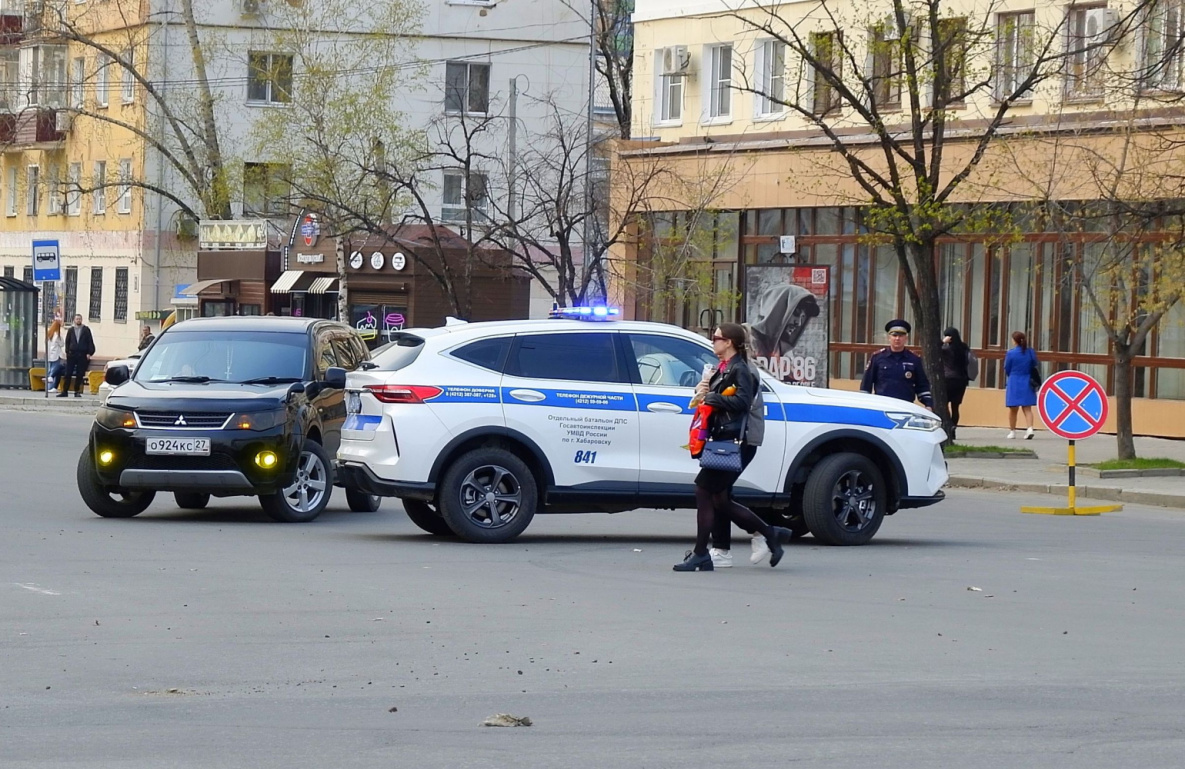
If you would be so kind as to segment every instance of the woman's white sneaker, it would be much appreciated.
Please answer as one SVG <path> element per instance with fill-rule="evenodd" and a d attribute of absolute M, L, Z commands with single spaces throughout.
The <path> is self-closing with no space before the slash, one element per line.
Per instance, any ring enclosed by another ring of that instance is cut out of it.
<path fill-rule="evenodd" d="M 1007 439 L 1015 439 L 1015 431 L 1009 431 L 1006 436 Z"/>
<path fill-rule="evenodd" d="M 1024 438 L 1026 440 L 1032 440 L 1034 437 L 1034 429 L 1030 426 L 1026 431 Z"/>
<path fill-rule="evenodd" d="M 771 552 L 764 536 L 757 534 L 752 537 L 752 553 L 750 557 L 751 563 L 756 565 L 762 563 L 770 557 Z"/>
<path fill-rule="evenodd" d="M 725 550 L 720 550 L 716 548 L 710 548 L 709 552 L 715 569 L 726 568 L 730 568 L 733 564 L 731 551 Z"/>

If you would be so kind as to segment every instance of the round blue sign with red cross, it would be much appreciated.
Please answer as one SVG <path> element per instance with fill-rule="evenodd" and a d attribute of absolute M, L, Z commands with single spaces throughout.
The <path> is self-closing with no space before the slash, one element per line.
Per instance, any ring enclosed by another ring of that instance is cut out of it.
<path fill-rule="evenodd" d="M 1107 395 L 1098 381 L 1086 374 L 1075 371 L 1062 371 L 1051 376 L 1042 385 L 1038 393 L 1038 408 L 1043 422 L 1054 433 L 1069 440 L 1083 439 L 1092 436 L 1101 429 L 1108 416 L 1108 402 Z"/>

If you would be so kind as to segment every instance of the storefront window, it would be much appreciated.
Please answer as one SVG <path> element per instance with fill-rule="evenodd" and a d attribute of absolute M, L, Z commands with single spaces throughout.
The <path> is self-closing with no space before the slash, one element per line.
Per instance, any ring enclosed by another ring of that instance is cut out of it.
<path fill-rule="evenodd" d="M 350 323 L 358 332 L 369 348 L 373 349 L 391 341 L 395 332 L 400 331 L 406 326 L 407 308 L 401 305 L 379 304 L 350 304 Z"/>
<path fill-rule="evenodd" d="M 730 261 L 737 261 L 739 257 L 740 227 L 740 214 L 735 212 L 724 212 L 717 215 L 717 240 L 716 259 Z"/>
<path fill-rule="evenodd" d="M 1021 330 L 1036 343 L 1037 337 L 1033 324 L 1034 298 L 1033 292 L 1034 280 L 1034 257 L 1035 245 L 1031 243 L 1019 243 L 1011 246 L 1009 250 L 1009 265 L 1007 279 L 1006 323 L 1009 337 L 1012 330 Z"/>
<path fill-rule="evenodd" d="M 207 301 L 202 303 L 202 317 L 220 317 L 229 316 L 234 314 L 234 301 Z"/>
<path fill-rule="evenodd" d="M 1185 304 L 1179 301 L 1161 320 L 1158 327 L 1159 340 L 1158 347 L 1158 357 L 1185 358 Z M 1185 369 L 1159 368 L 1157 376 L 1157 396 L 1162 398 L 1185 399 Z"/>
<path fill-rule="evenodd" d="M 841 209 L 837 208 L 820 208 L 815 210 L 815 230 L 814 234 L 822 236 L 825 235 L 840 235 L 840 221 Z"/>
<path fill-rule="evenodd" d="M 877 342 L 882 338 L 879 334 L 883 329 L 885 323 L 897 317 L 897 307 L 899 272 L 899 264 L 897 256 L 893 248 L 885 246 L 875 248 L 875 285 L 872 298 L 873 302 L 872 341 Z"/>
<path fill-rule="evenodd" d="M 778 209 L 767 209 L 758 212 L 758 234 L 768 236 L 779 236 L 783 234 L 782 227 L 782 211 Z"/>
<path fill-rule="evenodd" d="M 940 248 L 939 268 L 940 272 L 939 287 L 940 300 L 942 304 L 944 325 L 958 328 L 962 336 L 967 331 L 964 320 L 966 308 L 966 262 L 965 258 L 966 244 L 960 243 L 945 243 Z M 878 278 L 877 301 L 879 306 L 882 288 Z M 889 250 L 883 247 L 881 251 Z"/>
<path fill-rule="evenodd" d="M 971 346 L 978 349 L 985 347 L 985 340 L 983 319 L 984 303 L 984 291 L 986 266 L 985 250 L 983 244 L 976 243 L 971 245 L 971 252 L 969 264 L 970 284 L 972 288 L 970 294 L 970 309 L 968 327 L 964 334 L 964 340 Z"/>

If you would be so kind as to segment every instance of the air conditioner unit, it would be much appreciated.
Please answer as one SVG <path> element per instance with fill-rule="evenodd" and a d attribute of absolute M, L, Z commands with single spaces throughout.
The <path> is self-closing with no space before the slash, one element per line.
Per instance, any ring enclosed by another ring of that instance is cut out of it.
<path fill-rule="evenodd" d="M 1092 43 L 1103 43 L 1109 41 L 1116 30 L 1118 19 L 1116 11 L 1110 8 L 1094 8 L 1085 11 L 1085 18 L 1084 31 L 1086 40 Z"/>
<path fill-rule="evenodd" d="M 670 75 L 689 74 L 690 70 L 691 58 L 687 46 L 674 46 L 663 49 L 662 64 L 662 75 Z"/>
<path fill-rule="evenodd" d="M 68 133 L 72 127 L 74 117 L 73 113 L 60 110 L 55 113 L 55 130 L 60 133 Z"/>
<path fill-rule="evenodd" d="M 262 10 L 263 0 L 241 0 L 241 8 L 243 15 L 256 15 L 260 14 Z"/>

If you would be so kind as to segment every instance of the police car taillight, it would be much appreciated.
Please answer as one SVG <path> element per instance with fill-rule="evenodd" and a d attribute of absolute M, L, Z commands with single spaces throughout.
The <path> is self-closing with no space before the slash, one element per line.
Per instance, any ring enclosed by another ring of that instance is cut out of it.
<path fill-rule="evenodd" d="M 391 404 L 420 404 L 439 396 L 442 392 L 441 388 L 429 386 L 381 385 L 369 385 L 364 388 L 381 402 Z"/>
<path fill-rule="evenodd" d="M 595 321 L 604 321 L 621 319 L 621 309 L 601 305 L 593 306 L 565 307 L 562 308 L 555 304 L 549 313 L 549 319 L 569 319 Z"/>

